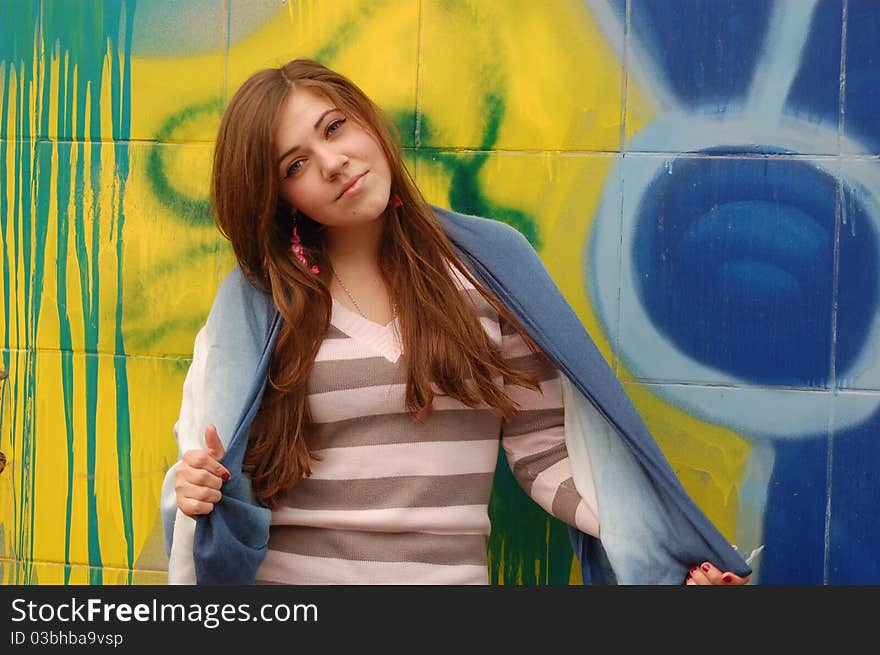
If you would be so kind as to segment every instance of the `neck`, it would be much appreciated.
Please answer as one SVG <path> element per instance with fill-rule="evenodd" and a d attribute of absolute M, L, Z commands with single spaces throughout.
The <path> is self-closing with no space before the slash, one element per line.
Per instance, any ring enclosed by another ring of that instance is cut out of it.
<path fill-rule="evenodd" d="M 334 265 L 340 267 L 346 267 L 361 266 L 367 264 L 378 264 L 379 255 L 385 222 L 384 215 L 376 219 L 359 225 L 333 228 L 329 227 L 325 228 L 325 233 L 327 252 Z"/>

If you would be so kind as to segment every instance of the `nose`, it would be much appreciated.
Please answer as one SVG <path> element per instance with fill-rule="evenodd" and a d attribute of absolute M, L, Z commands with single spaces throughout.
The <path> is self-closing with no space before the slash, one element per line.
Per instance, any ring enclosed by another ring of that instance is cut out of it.
<path fill-rule="evenodd" d="M 333 179 L 342 173 L 349 161 L 347 155 L 335 149 L 330 144 L 326 144 L 316 150 L 316 154 L 322 173 L 326 179 Z"/>

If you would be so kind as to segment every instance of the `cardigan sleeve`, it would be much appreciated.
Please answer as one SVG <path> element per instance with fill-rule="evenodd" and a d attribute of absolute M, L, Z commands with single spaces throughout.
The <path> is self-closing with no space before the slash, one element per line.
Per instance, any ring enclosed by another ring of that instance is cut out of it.
<path fill-rule="evenodd" d="M 540 391 L 505 382 L 505 392 L 519 407 L 513 418 L 502 423 L 502 442 L 511 470 L 521 487 L 544 509 L 567 524 L 595 537 L 599 535 L 598 511 L 578 493 L 573 480 L 571 465 L 565 442 L 564 410 L 561 381 L 557 369 L 543 352 L 532 352 L 520 335 L 502 317 L 500 321 L 502 353 L 506 359 L 520 369 L 535 375 L 540 383 Z"/>
<path fill-rule="evenodd" d="M 202 421 L 203 409 L 206 360 L 209 348 L 207 331 L 203 327 L 197 334 L 194 345 L 193 359 L 184 381 L 180 413 L 173 430 L 178 444 L 178 454 L 179 459 L 188 450 L 205 448 L 204 439 L 198 428 Z M 196 584 L 196 578 L 193 554 L 193 546 L 196 521 L 177 508 L 176 497 L 173 486 L 174 474 L 180 460 L 166 473 L 166 482 L 163 486 L 163 513 L 174 512 L 169 558 L 169 584 Z"/>

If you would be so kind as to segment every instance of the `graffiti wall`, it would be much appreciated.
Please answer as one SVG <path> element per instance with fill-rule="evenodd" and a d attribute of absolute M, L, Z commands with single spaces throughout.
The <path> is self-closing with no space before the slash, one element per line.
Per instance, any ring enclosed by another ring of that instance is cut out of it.
<path fill-rule="evenodd" d="M 164 472 L 179 457 L 172 432 L 195 335 L 234 259 L 213 224 L 207 202 L 212 144 L 224 103 L 250 73 L 301 56 L 316 58 L 350 76 L 384 108 L 398 128 L 409 167 L 427 198 L 439 206 L 506 220 L 529 238 L 638 407 L 686 488 L 723 533 L 753 562 L 756 583 L 880 583 L 880 528 L 873 519 L 880 492 L 880 389 L 878 267 L 880 256 L 880 4 L 868 0 L 294 0 L 0 0 L 0 231 L 2 235 L 2 368 L 7 374 L 0 393 L 0 448 L 7 460 L 0 477 L 0 578 L 5 584 L 163 584 L 168 566 L 158 508 Z M 564 525 L 546 515 L 520 491 L 501 458 L 491 505 L 490 578 L 499 584 L 564 584 L 580 582 Z"/>

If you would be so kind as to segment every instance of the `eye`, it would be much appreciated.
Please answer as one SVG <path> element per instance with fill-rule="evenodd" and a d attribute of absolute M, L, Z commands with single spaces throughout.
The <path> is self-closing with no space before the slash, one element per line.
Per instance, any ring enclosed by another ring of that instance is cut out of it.
<path fill-rule="evenodd" d="M 328 137 L 334 133 L 337 130 L 346 122 L 347 118 L 341 118 L 335 120 L 328 124 L 326 134 Z"/>
<path fill-rule="evenodd" d="M 289 178 L 297 173 L 301 169 L 305 162 L 306 161 L 302 159 L 298 159 L 291 163 L 286 170 L 284 177 L 285 179 Z"/>

